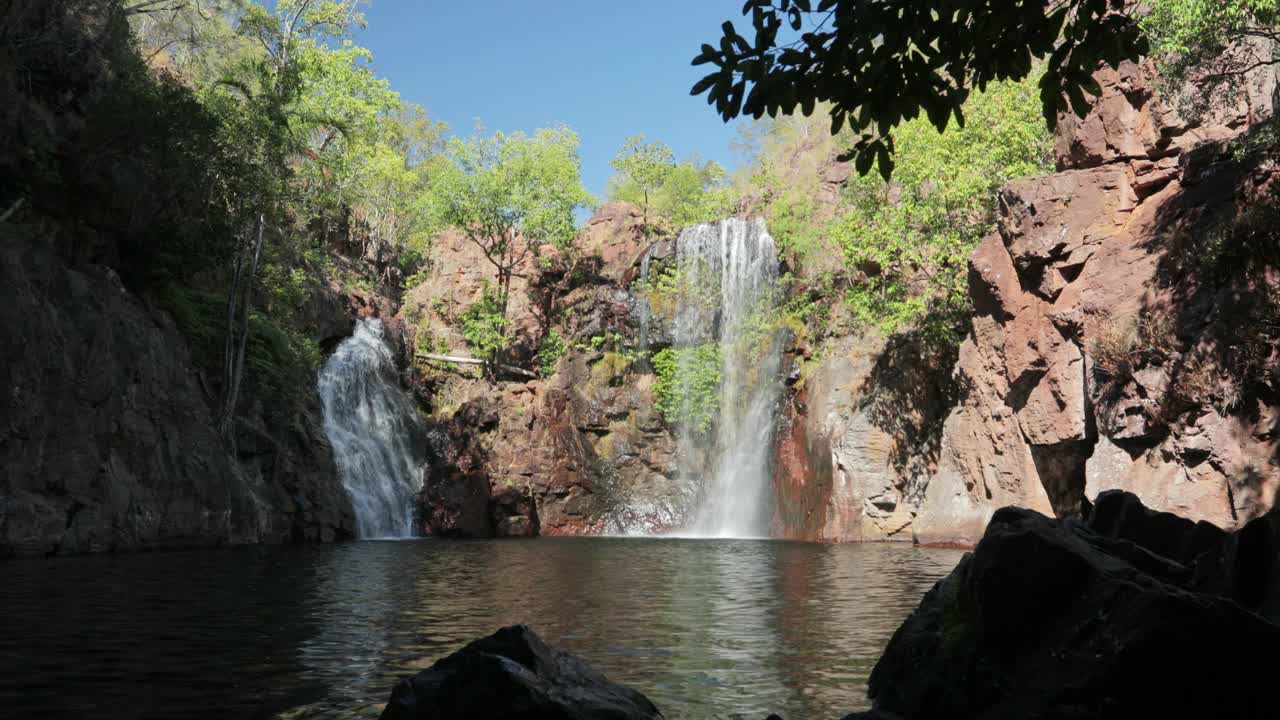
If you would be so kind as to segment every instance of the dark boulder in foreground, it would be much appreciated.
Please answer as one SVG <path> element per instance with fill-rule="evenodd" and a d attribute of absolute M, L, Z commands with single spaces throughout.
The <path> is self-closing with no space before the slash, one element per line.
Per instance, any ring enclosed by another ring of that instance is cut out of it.
<path fill-rule="evenodd" d="M 1233 534 L 1148 510 L 1131 494 L 1117 492 L 1100 495 L 1088 525 L 1075 520 L 1052 520 L 1029 510 L 1007 507 L 995 513 L 979 545 L 930 591 L 893 637 L 872 674 L 869 689 L 876 710 L 849 718 L 1042 718 L 1249 717 L 1273 702 L 1274 660 L 1280 652 L 1280 510 L 1274 510 Z"/>
<path fill-rule="evenodd" d="M 574 656 L 550 647 L 525 625 L 502 628 L 494 634 L 472 642 L 418 674 L 399 683 L 381 717 L 386 720 L 447 720 L 455 718 L 470 720 L 645 720 L 663 718 L 657 708 L 642 693 L 612 682 Z"/>

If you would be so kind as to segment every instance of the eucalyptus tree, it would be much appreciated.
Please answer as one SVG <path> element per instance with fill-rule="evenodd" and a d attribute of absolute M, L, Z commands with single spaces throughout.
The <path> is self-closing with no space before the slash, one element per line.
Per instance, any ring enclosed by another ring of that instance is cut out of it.
<path fill-rule="evenodd" d="M 647 237 L 649 230 L 648 216 L 650 205 L 650 195 L 663 186 L 667 178 L 676 168 L 673 153 L 668 146 L 660 142 L 646 143 L 643 135 L 629 137 L 616 157 L 612 160 L 611 165 L 619 176 L 619 182 L 632 185 L 641 195 L 641 200 L 644 225 Z"/>
<path fill-rule="evenodd" d="M 576 232 L 573 212 L 591 201 L 581 183 L 577 133 L 566 127 L 537 130 L 531 137 L 521 133 L 484 135 L 482 128 L 469 138 L 451 138 L 431 176 L 426 197 L 439 224 L 455 228 L 479 248 L 496 272 L 495 296 L 484 301 L 486 312 L 472 320 L 477 327 L 487 327 L 486 351 L 494 367 L 500 364 L 507 339 L 507 318 L 513 278 L 527 276 L 526 270 L 541 245 L 551 245 L 563 252 L 568 251 Z"/>
<path fill-rule="evenodd" d="M 249 313 L 269 220 L 282 216 L 291 207 L 304 210 L 333 201 L 334 179 L 343 178 L 350 160 L 348 150 L 360 139 L 377 131 L 379 116 L 398 105 L 398 96 L 370 69 L 371 54 L 351 41 L 351 32 L 365 24 L 359 0 L 278 0 L 271 9 L 249 2 L 235 18 L 237 33 L 247 41 L 245 49 L 226 66 L 221 77 L 202 93 L 206 104 L 222 113 L 228 143 L 250 159 L 260 174 L 259 191 L 242 199 L 240 211 L 246 219 L 232 270 L 227 303 L 228 332 L 226 337 L 219 429 L 226 441 L 233 442 L 233 425 L 249 330 Z"/>

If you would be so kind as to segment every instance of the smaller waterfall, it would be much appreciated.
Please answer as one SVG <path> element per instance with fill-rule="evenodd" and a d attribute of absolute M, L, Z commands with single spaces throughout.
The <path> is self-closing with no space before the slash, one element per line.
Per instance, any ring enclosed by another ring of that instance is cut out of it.
<path fill-rule="evenodd" d="M 413 535 L 414 498 L 423 486 L 422 465 L 415 456 L 413 439 L 417 430 L 415 412 L 410 400 L 399 386 L 391 351 L 383 339 L 383 324 L 377 319 L 364 319 L 357 322 L 354 334 L 339 345 L 320 373 L 317 387 L 323 406 L 325 431 L 333 447 L 340 476 L 353 502 L 358 538 L 409 537 Z"/>

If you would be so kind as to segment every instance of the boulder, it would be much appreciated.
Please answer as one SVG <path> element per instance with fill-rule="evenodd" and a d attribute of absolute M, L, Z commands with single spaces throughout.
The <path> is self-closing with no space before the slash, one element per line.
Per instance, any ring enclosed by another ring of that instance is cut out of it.
<path fill-rule="evenodd" d="M 574 655 L 550 647 L 525 625 L 514 625 L 472 642 L 412 677 L 399 681 L 382 715 L 382 720 L 447 720 L 454 718 L 473 720 L 634 720 L 663 718 L 658 709 L 641 693 L 610 681 Z"/>
<path fill-rule="evenodd" d="M 1110 489 L 1097 497 L 1089 516 L 1088 525 L 1091 530 L 1107 537 L 1128 540 L 1151 552 L 1185 564 L 1189 563 L 1205 551 L 1222 543 L 1230 535 L 1213 524 L 1203 521 L 1195 522 L 1171 513 L 1154 511 L 1144 506 L 1136 494 Z"/>
<path fill-rule="evenodd" d="M 1273 608 L 1277 598 L 1274 569 L 1279 510 L 1255 521 L 1235 536 L 1216 534 L 1198 524 L 1149 511 L 1133 496 L 1117 493 L 1103 495 L 1093 517 L 1094 529 L 1074 519 L 1054 520 L 1024 508 L 998 509 L 979 544 L 948 577 L 938 583 L 894 635 L 869 680 L 875 712 L 850 718 L 1050 718 L 1255 717 L 1260 696 L 1235 689 L 1267 688 L 1274 672 L 1267 662 L 1223 662 L 1227 658 L 1265 658 L 1280 650 L 1280 627 L 1252 611 Z M 1151 551 L 1160 547 L 1186 558 L 1197 544 L 1204 547 L 1191 566 Z M 1248 578 L 1243 586 L 1230 578 Z"/>

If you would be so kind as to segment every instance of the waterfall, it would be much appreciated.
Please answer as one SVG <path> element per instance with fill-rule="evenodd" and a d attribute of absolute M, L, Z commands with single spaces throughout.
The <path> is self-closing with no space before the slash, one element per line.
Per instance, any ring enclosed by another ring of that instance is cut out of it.
<path fill-rule="evenodd" d="M 319 374 L 318 387 L 323 406 L 325 431 L 332 445 L 340 477 L 352 499 L 358 538 L 409 537 L 413 535 L 414 498 L 423 485 L 422 466 L 413 450 L 417 419 L 411 401 L 399 386 L 391 351 L 384 341 L 381 319 L 363 319 L 358 321 L 353 334 L 339 345 Z"/>
<path fill-rule="evenodd" d="M 681 456 L 707 455 L 709 462 L 704 463 L 692 530 L 697 534 L 724 537 L 759 537 L 768 535 L 770 484 L 770 463 L 774 424 L 780 397 L 781 337 L 775 326 L 778 267 L 775 245 L 762 220 L 727 219 L 716 223 L 693 226 L 684 230 L 676 242 L 676 263 L 683 291 L 674 317 L 673 344 L 682 351 L 678 372 L 685 376 L 706 370 L 693 365 L 708 362 L 718 345 L 719 373 L 719 410 L 711 438 L 686 426 L 680 432 Z M 709 454 L 695 452 L 697 444 L 708 445 Z M 682 402 L 697 402 L 696 396 Z"/>

